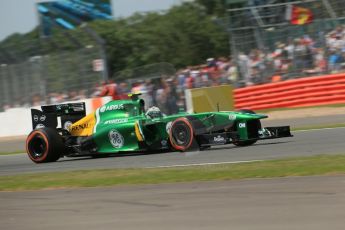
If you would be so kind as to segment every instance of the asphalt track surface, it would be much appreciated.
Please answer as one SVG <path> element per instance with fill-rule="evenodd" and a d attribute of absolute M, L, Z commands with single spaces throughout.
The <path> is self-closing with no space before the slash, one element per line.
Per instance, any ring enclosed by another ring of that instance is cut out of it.
<path fill-rule="evenodd" d="M 156 185 L 60 190 L 21 192 L 0 192 L 0 199 L 1 207 L 0 214 L 1 229 L 12 230 L 59 230 L 63 229 L 84 230 L 106 229 L 139 230 L 202 230 L 207 229 L 218 230 L 323 230 L 327 229 L 338 230 L 344 230 L 345 208 L 345 176 L 334 176 L 332 177 L 295 177 L 275 179 L 256 179 L 235 181 L 187 183 Z"/>
<path fill-rule="evenodd" d="M 289 230 L 322 230 L 326 229 L 339 230 L 344 229 L 345 209 L 345 176 L 297 177 L 271 179 L 256 179 L 215 182 L 204 182 L 135 186 L 121 186 L 102 188 L 67 189 L 13 192 L 0 192 L 0 217 L 1 229 L 11 230 L 70 229 L 79 230 L 110 229 L 147 230 L 176 229 L 201 230 L 205 229 L 268 230 L 284 229 Z M 345 154 L 345 128 L 336 128 L 293 132 L 294 137 L 288 138 L 262 141 L 248 147 L 236 147 L 232 145 L 215 147 L 206 151 L 182 153 L 176 152 L 94 159 L 88 158 L 64 158 L 55 163 L 43 164 L 34 164 L 23 154 L 0 156 L 0 176 L 27 173 L 64 171 L 105 168 L 126 168 L 167 167 L 179 165 L 221 163 L 272 159 L 323 154 Z"/>
<path fill-rule="evenodd" d="M 271 118 L 260 120 L 265 127 L 270 126 L 276 126 L 289 125 L 293 128 L 307 127 L 323 125 L 325 126 L 334 124 L 338 124 L 345 123 L 345 115 L 329 115 L 327 116 L 311 117 L 283 119 L 269 119 Z M 0 138 L 0 152 L 16 152 L 25 150 L 25 142 L 26 136 L 19 136 L 21 137 L 9 138 Z M 295 112 L 292 109 L 291 113 Z"/>
<path fill-rule="evenodd" d="M 25 173 L 47 172 L 98 169 L 119 168 L 135 168 L 164 167 L 199 164 L 210 164 L 262 160 L 276 159 L 292 157 L 311 156 L 321 154 L 345 154 L 345 128 L 334 128 L 330 129 L 325 129 L 293 132 L 294 137 L 268 140 L 258 142 L 252 146 L 242 147 L 237 147 L 233 145 L 217 146 L 205 151 L 185 152 L 171 152 L 151 154 L 139 154 L 93 159 L 89 157 L 77 158 L 63 158 L 54 163 L 36 164 L 30 161 L 26 154 L 21 154 L 0 156 L 0 175 L 9 175 Z"/>

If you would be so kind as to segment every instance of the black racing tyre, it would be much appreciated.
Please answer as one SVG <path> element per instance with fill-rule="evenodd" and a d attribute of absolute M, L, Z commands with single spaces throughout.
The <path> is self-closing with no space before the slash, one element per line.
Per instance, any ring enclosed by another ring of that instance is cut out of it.
<path fill-rule="evenodd" d="M 177 119 L 172 123 L 169 133 L 169 138 L 171 146 L 174 150 L 182 151 L 186 151 L 191 149 L 193 146 L 195 142 L 194 134 L 194 130 L 192 125 L 190 121 L 186 118 L 182 117 Z"/>
<path fill-rule="evenodd" d="M 253 130 L 249 130 L 249 132 L 256 132 L 261 128 L 261 124 L 260 120 L 254 120 L 249 122 L 248 126 L 253 127 Z M 232 143 L 236 146 L 248 146 L 253 144 L 257 142 L 257 140 L 248 140 L 244 141 L 235 141 Z M 255 114 L 255 112 L 251 110 L 247 109 L 243 109 L 238 111 L 239 112 L 253 114 Z"/>
<path fill-rule="evenodd" d="M 33 130 L 28 136 L 26 142 L 26 150 L 29 157 L 33 162 L 38 163 L 54 162 L 58 160 L 63 153 L 64 149 L 64 144 L 62 138 L 56 130 L 51 128 L 45 127 L 45 128 Z"/>

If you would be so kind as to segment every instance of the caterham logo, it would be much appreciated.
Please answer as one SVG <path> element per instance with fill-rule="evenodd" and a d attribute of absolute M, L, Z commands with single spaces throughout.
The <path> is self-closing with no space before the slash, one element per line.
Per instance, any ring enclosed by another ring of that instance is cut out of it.
<path fill-rule="evenodd" d="M 108 134 L 110 143 L 111 143 L 114 148 L 119 148 L 123 147 L 124 143 L 124 139 L 123 136 L 116 130 L 115 129 L 111 130 Z"/>

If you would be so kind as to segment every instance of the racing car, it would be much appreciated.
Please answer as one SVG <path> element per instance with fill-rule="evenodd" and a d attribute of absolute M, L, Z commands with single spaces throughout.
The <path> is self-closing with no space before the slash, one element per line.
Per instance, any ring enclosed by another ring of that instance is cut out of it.
<path fill-rule="evenodd" d="M 289 126 L 271 127 L 262 128 L 260 120 L 268 117 L 267 115 L 257 114 L 250 110 L 205 112 L 201 113 L 190 113 L 182 112 L 168 116 L 163 114 L 156 106 L 145 111 L 145 101 L 140 98 L 140 94 L 132 94 L 128 100 L 117 100 L 111 101 L 99 108 L 94 112 L 86 115 L 85 103 L 72 103 L 41 106 L 41 110 L 31 109 L 33 131 L 28 136 L 26 142 L 26 150 L 29 157 L 35 163 L 53 162 L 62 157 L 90 156 L 97 157 L 113 154 L 120 154 L 128 152 L 186 151 L 206 149 L 216 145 L 233 144 L 237 146 L 249 146 L 260 140 L 288 137 L 292 137 Z"/>

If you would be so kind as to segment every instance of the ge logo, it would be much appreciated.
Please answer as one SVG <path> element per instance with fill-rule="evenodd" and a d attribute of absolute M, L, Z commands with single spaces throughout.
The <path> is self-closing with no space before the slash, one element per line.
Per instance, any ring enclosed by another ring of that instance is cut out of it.
<path fill-rule="evenodd" d="M 246 127 L 246 123 L 239 123 L 239 128 L 245 128 Z"/>
<path fill-rule="evenodd" d="M 108 134 L 110 143 L 111 143 L 114 148 L 121 148 L 124 144 L 124 140 L 123 136 L 116 130 L 115 129 L 111 130 Z"/>

